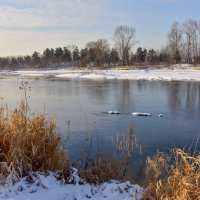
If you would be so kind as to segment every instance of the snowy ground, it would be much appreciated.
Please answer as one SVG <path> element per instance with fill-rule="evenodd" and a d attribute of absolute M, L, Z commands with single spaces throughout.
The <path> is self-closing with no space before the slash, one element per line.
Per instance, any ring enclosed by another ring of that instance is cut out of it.
<path fill-rule="evenodd" d="M 173 80 L 180 81 L 200 81 L 200 70 L 196 70 L 187 68 L 185 69 L 181 68 L 177 68 L 173 69 L 160 69 L 162 70 L 154 69 L 146 69 L 136 70 L 132 69 L 128 70 L 94 70 L 96 69 L 90 70 L 89 69 L 83 70 L 69 70 L 65 69 L 59 70 L 49 70 L 21 71 L 8 71 L 0 72 L 0 78 L 6 77 L 4 76 L 6 75 L 27 76 L 35 76 L 40 77 L 44 76 L 46 77 L 67 78 L 74 78 L 95 79 L 123 79 L 144 80 L 160 80 L 169 81 Z"/>
<path fill-rule="evenodd" d="M 49 175 L 45 175 L 40 173 L 34 173 L 29 176 L 22 179 L 18 182 L 12 186 L 4 185 L 0 185 L 0 199 L 3 200 L 86 200 L 90 199 L 97 200 L 139 200 L 144 189 L 137 185 L 130 184 L 130 182 L 120 183 L 116 181 L 112 181 L 109 183 L 104 183 L 98 186 L 87 184 L 82 182 L 79 177 L 75 175 L 71 176 L 71 179 L 73 183 L 69 184 L 64 184 L 57 180 L 56 174 L 50 173 Z"/>

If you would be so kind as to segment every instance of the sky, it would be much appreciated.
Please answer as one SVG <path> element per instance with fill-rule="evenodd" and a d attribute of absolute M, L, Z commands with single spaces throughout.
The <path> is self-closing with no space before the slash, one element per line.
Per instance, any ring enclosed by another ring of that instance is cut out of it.
<path fill-rule="evenodd" d="M 35 51 L 42 52 L 46 47 L 51 48 L 62 47 L 74 44 L 78 45 L 79 48 L 83 48 L 87 42 L 99 39 L 108 39 L 109 43 L 113 46 L 113 35 L 115 28 L 119 25 L 127 25 L 136 29 L 136 39 L 138 42 L 135 49 L 139 46 L 149 49 L 150 48 L 158 49 L 166 44 L 167 33 L 170 29 L 171 25 L 176 21 L 181 23 L 188 19 L 200 20 L 199 12 L 200 4 L 200 0 L 0 0 L 0 56 L 22 55 L 31 54 Z"/>

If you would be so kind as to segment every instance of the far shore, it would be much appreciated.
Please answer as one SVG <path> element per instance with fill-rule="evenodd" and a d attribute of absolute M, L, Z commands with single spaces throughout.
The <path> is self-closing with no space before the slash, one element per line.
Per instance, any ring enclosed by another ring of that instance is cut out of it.
<path fill-rule="evenodd" d="M 15 71 L 15 70 L 0 71 L 0 78 L 7 76 L 5 75 L 28 77 L 50 77 L 66 79 L 74 78 L 79 79 L 88 79 L 103 80 L 107 79 L 128 80 L 145 80 L 168 81 L 200 81 L 200 71 L 198 67 L 191 66 L 186 64 L 180 65 L 175 65 L 170 68 L 163 68 L 141 67 L 125 67 L 99 68 L 82 68 L 72 67 L 57 69 L 51 69 L 23 70 L 19 70 Z"/>

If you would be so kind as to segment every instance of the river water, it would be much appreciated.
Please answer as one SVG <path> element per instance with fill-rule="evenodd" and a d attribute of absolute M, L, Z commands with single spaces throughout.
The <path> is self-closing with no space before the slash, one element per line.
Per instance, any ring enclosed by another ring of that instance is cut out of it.
<path fill-rule="evenodd" d="M 144 162 L 147 155 L 153 156 L 158 151 L 166 151 L 171 147 L 194 146 L 200 133 L 200 82 L 151 81 L 137 80 L 97 80 L 75 79 L 35 78 L 23 78 L 15 76 L 9 76 L 4 79 L 0 79 L 0 97 L 3 97 L 3 101 L 7 103 L 10 110 L 20 103 L 21 93 L 19 89 L 21 81 L 28 81 L 31 91 L 28 91 L 31 97 L 30 102 L 32 111 L 46 111 L 48 115 L 56 120 L 59 133 L 62 137 L 63 142 L 67 149 L 70 155 L 70 160 L 75 161 L 80 157 L 80 153 L 83 148 L 87 138 L 92 138 L 92 155 L 96 153 L 97 149 L 106 154 L 111 150 L 112 138 L 126 132 L 131 123 L 142 148 L 142 156 L 136 151 L 132 162 L 138 163 L 139 158 Z M 136 117 L 131 115 L 132 112 L 147 112 L 153 115 L 150 117 Z M 122 114 L 116 115 L 107 114 L 111 110 L 117 110 Z M 164 117 L 158 117 L 160 113 Z M 65 140 L 69 137 L 68 141 Z"/>

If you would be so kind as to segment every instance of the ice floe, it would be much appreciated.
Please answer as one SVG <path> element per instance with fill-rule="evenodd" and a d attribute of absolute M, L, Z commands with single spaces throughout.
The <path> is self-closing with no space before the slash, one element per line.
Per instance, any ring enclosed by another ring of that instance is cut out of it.
<path fill-rule="evenodd" d="M 143 116 L 148 117 L 152 115 L 151 113 L 147 113 L 139 112 L 133 112 L 132 115 L 135 116 Z"/>
<path fill-rule="evenodd" d="M 120 114 L 120 112 L 118 111 L 108 111 L 109 114 Z"/>

